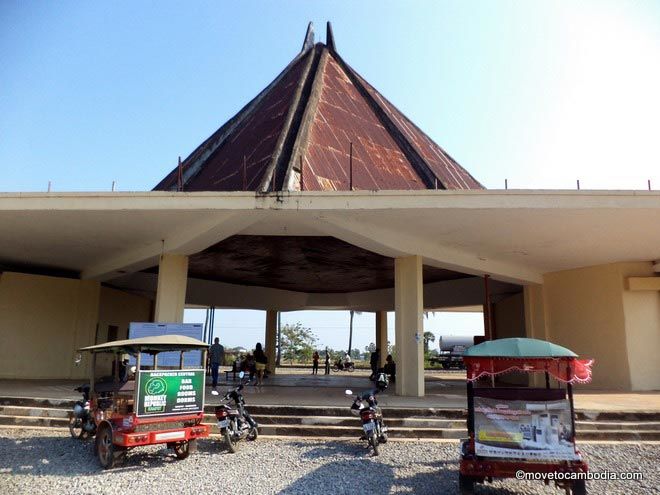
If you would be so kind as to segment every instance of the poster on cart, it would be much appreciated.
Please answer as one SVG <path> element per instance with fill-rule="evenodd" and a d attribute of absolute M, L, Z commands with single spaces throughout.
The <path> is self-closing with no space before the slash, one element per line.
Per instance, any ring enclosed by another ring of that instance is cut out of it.
<path fill-rule="evenodd" d="M 205 372 L 203 369 L 191 370 L 156 370 L 140 371 L 138 375 L 138 396 L 137 417 L 179 414 L 193 414 L 203 411 L 204 387 Z"/>
<path fill-rule="evenodd" d="M 475 450 L 477 455 L 491 457 L 519 458 L 529 460 L 574 460 L 579 458 L 575 450 L 571 428 L 570 405 L 568 400 L 534 401 L 496 399 L 474 396 L 474 407 Z"/>

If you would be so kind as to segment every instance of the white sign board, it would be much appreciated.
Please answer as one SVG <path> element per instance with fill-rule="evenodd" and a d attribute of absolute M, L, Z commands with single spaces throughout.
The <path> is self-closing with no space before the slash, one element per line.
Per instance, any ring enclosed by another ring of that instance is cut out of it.
<path fill-rule="evenodd" d="M 202 340 L 203 336 L 203 324 L 193 323 L 163 323 L 141 322 L 131 322 L 129 326 L 129 339 L 154 336 L 169 335 L 180 335 Z M 178 367 L 180 358 L 179 352 L 163 352 L 158 354 L 158 367 Z M 201 363 L 202 355 L 202 350 L 184 352 L 184 367 L 204 367 L 204 363 Z M 147 354 L 143 354 L 141 360 L 141 364 L 147 366 L 153 366 L 153 357 Z M 134 364 L 134 359 L 131 357 L 131 364 Z"/>

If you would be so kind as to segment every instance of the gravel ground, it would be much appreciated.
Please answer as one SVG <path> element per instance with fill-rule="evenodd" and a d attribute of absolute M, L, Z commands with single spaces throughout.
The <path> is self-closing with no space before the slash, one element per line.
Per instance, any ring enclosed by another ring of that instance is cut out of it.
<path fill-rule="evenodd" d="M 413 493 L 418 494 L 457 494 L 458 445 L 454 443 L 391 442 L 381 447 L 381 456 L 373 458 L 361 441 L 280 440 L 259 439 L 255 442 L 242 442 L 238 454 L 226 454 L 221 443 L 215 439 L 201 441 L 197 452 L 185 461 L 177 461 L 172 453 L 160 447 L 143 447 L 130 452 L 124 464 L 112 471 L 101 471 L 92 451 L 93 442 L 74 440 L 64 434 L 34 430 L 1 429 L 0 434 L 0 494 L 17 493 L 76 493 L 161 494 L 170 493 L 275 494 Z M 639 494 L 660 493 L 659 453 L 658 445 L 610 445 L 582 444 L 582 448 L 593 471 L 642 471 L 643 481 L 591 481 L 587 483 L 589 493 L 608 494 Z M 560 490 L 535 482 L 508 480 L 480 487 L 476 493 L 491 494 L 561 494 Z"/>

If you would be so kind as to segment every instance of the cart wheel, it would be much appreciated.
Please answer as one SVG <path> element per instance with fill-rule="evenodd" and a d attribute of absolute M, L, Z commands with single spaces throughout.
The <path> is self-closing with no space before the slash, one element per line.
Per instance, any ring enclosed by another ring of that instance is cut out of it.
<path fill-rule="evenodd" d="M 185 441 L 181 442 L 174 443 L 173 449 L 176 456 L 179 460 L 185 459 L 190 455 L 191 449 L 190 441 Z"/>
<path fill-rule="evenodd" d="M 107 426 L 103 426 L 99 431 L 96 438 L 96 450 L 101 466 L 105 469 L 110 469 L 114 467 L 117 461 L 122 461 L 126 453 L 125 449 L 122 449 L 113 445 L 112 432 L 111 428 Z"/>
<path fill-rule="evenodd" d="M 461 495 L 474 495 L 474 489 L 475 479 L 470 476 L 466 476 L 459 472 L 459 488 Z"/>
<path fill-rule="evenodd" d="M 586 485 L 586 481 L 584 480 L 576 480 L 572 482 L 571 491 L 572 495 L 585 495 L 587 494 Z"/>

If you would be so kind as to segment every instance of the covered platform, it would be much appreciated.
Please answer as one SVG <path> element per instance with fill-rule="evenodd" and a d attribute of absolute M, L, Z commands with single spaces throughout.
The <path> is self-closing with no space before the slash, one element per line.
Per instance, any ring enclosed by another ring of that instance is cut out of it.
<path fill-rule="evenodd" d="M 262 387 L 246 386 L 243 392 L 248 405 L 275 406 L 279 405 L 300 406 L 351 407 L 344 393 L 347 388 L 357 391 L 371 388 L 366 373 L 322 375 L 315 377 L 303 372 L 280 369 L 277 375 L 271 376 Z M 464 373 L 459 372 L 441 373 L 428 373 L 425 379 L 426 395 L 418 398 L 397 396 L 391 389 L 378 396 L 380 405 L 389 408 L 409 408 L 466 409 L 466 391 Z M 574 395 L 576 410 L 583 412 L 606 413 L 660 413 L 660 392 L 634 393 L 623 393 L 616 391 L 590 391 L 578 386 Z M 34 399 L 79 400 L 81 395 L 72 389 L 81 385 L 80 380 L 14 380 L 0 379 L 0 397 L 17 397 Z M 206 392 L 206 403 L 211 405 L 219 402 L 219 398 L 211 395 L 209 385 Z M 221 381 L 218 387 L 220 391 L 233 385 Z"/>
<path fill-rule="evenodd" d="M 185 306 L 267 310 L 263 342 L 274 374 L 277 312 L 309 309 L 373 311 L 377 347 L 387 346 L 387 311 L 395 311 L 396 394 L 415 400 L 436 392 L 436 383 L 424 375 L 423 336 L 425 311 L 482 306 L 485 338 L 528 337 L 550 340 L 596 360 L 593 389 L 635 391 L 660 391 L 660 228 L 660 191 L 553 191 L 487 190 L 465 169 L 353 69 L 338 53 L 330 25 L 324 43 L 316 43 L 310 25 L 299 53 L 269 85 L 168 173 L 153 191 L 98 193 L 0 193 L 0 260 L 0 379 L 77 379 L 87 376 L 88 361 L 75 368 L 72 357 L 78 348 L 127 337 L 129 322 L 182 322 Z"/>

